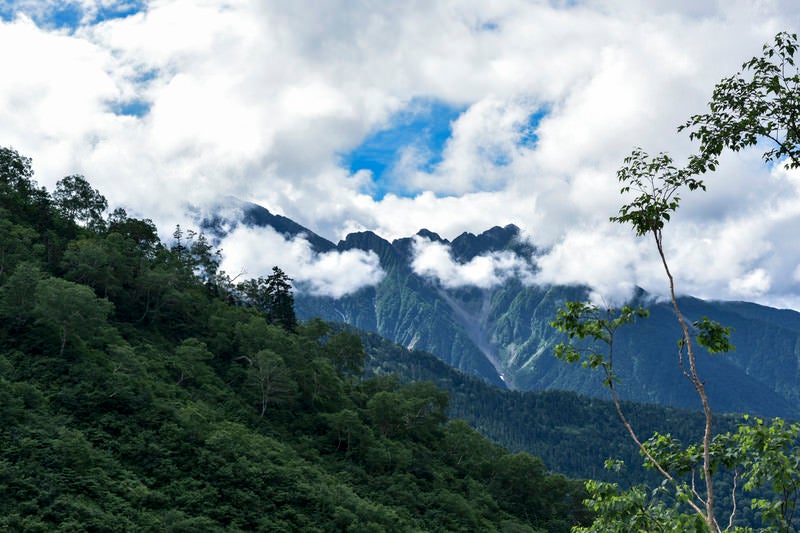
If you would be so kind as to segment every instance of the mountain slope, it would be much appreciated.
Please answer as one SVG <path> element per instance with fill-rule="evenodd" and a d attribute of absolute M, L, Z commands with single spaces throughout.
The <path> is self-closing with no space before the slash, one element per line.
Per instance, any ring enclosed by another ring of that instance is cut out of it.
<path fill-rule="evenodd" d="M 440 294 L 435 284 L 415 274 L 410 265 L 410 242 L 404 241 L 389 243 L 370 231 L 348 235 L 337 247 L 341 251 L 355 248 L 376 253 L 386 274 L 381 283 L 338 299 L 297 294 L 295 302 L 299 318 L 319 317 L 326 320 L 346 322 L 359 328 L 376 332 L 407 347 L 420 347 L 435 354 L 451 365 L 482 377 L 495 384 L 502 385 L 499 373 L 472 339 L 471 333 Z"/>
<path fill-rule="evenodd" d="M 244 201 L 232 196 L 227 196 L 209 209 L 213 215 L 197 215 L 198 221 L 201 229 L 218 238 L 223 237 L 233 230 L 240 224 L 249 227 L 270 227 L 276 232 L 288 238 L 301 237 L 308 241 L 315 252 L 322 253 L 337 249 L 334 244 L 292 220 L 281 215 L 275 215 L 265 208 L 259 205 Z"/>
<path fill-rule="evenodd" d="M 602 399 L 596 399 L 565 391 L 513 391 L 501 389 L 451 367 L 433 355 L 419 350 L 408 350 L 375 334 L 361 331 L 360 335 L 367 354 L 366 368 L 369 375 L 396 375 L 403 381 L 431 380 L 450 394 L 449 416 L 465 420 L 484 435 L 513 451 L 525 451 L 542 458 L 550 469 L 575 478 L 603 479 L 627 484 L 640 482 L 646 477 L 659 478 L 641 466 L 642 459 L 636 447 L 627 434 L 608 395 Z M 650 436 L 655 430 L 670 434 L 684 442 L 696 440 L 703 430 L 703 418 L 701 413 L 656 405 L 625 402 L 623 408 L 637 432 L 642 436 Z M 623 472 L 610 472 L 602 467 L 607 458 L 623 459 L 629 467 Z M 718 431 L 733 429 L 740 418 L 734 415 L 722 415 L 716 421 Z"/>

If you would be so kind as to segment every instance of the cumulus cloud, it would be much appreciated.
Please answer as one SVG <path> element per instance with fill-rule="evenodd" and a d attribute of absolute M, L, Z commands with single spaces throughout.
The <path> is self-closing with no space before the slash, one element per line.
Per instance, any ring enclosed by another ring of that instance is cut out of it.
<path fill-rule="evenodd" d="M 493 97 L 488 97 L 470 106 L 452 125 L 452 135 L 447 142 L 442 155 L 443 159 L 433 172 L 418 172 L 419 164 L 406 172 L 408 183 L 416 189 L 430 191 L 440 194 L 457 195 L 479 191 L 494 191 L 502 189 L 513 176 L 508 167 L 521 149 L 520 142 L 528 133 L 527 129 L 529 118 L 539 109 L 533 102 L 501 100 Z"/>
<path fill-rule="evenodd" d="M 423 226 L 448 238 L 513 222 L 548 252 L 539 281 L 589 283 L 600 293 L 623 294 L 636 284 L 657 293 L 665 284 L 648 243 L 608 224 L 620 201 L 615 171 L 633 146 L 674 153 L 679 160 L 694 148 L 675 128 L 693 113 L 702 112 L 717 80 L 732 74 L 778 31 L 800 27 L 800 8 L 792 1 L 699 3 L 686 1 L 486 2 L 264 2 L 256 0 L 76 0 L 69 2 L 18 0 L 0 3 L 0 48 L 7 51 L 0 88 L 0 143 L 33 158 L 38 181 L 52 190 L 58 178 L 81 172 L 116 205 L 155 220 L 163 231 L 184 220 L 184 208 L 233 194 L 284 214 L 332 241 L 353 230 L 370 229 L 389 239 L 411 235 Z M 794 274 L 800 259 L 797 176 L 762 164 L 756 151 L 725 157 L 705 194 L 692 194 L 668 228 L 669 251 L 683 291 L 705 297 L 746 298 L 800 308 L 800 284 Z M 420 170 L 420 161 L 432 159 L 412 144 L 391 176 L 408 195 L 369 196 L 370 174 L 343 168 L 342 157 L 419 99 L 433 99 L 465 111 L 452 122 L 452 135 L 432 168 Z M 331 273 L 341 267 L 375 280 L 375 260 L 356 255 L 314 257 L 301 245 L 267 238 L 261 246 L 241 238 L 269 256 L 268 246 L 297 257 L 295 277 L 312 287 L 358 286 Z M 498 257 L 483 259 L 466 270 L 447 265 L 442 256 L 428 267 L 432 275 L 487 281 L 509 270 Z M 68 4 L 83 14 L 72 29 L 48 24 L 48 14 Z M 256 276 L 270 269 L 231 240 L 227 251 Z M 529 117 L 541 110 L 547 112 L 530 132 Z M 536 142 L 520 142 L 531 132 Z"/>
<path fill-rule="evenodd" d="M 603 227 L 577 229 L 569 233 L 562 240 L 546 253 L 537 258 L 537 264 L 540 269 L 534 278 L 537 283 L 551 285 L 584 285 L 590 288 L 592 302 L 613 306 L 617 306 L 630 300 L 640 280 L 641 273 L 636 270 L 643 265 L 649 265 L 642 243 L 631 240 L 624 233 Z"/>
<path fill-rule="evenodd" d="M 800 224 L 800 203 L 797 196 L 798 172 L 777 165 L 768 176 L 762 176 L 768 187 L 741 187 L 737 195 L 728 190 L 715 191 L 721 184 L 710 180 L 708 192 L 703 195 L 686 195 L 683 207 L 664 230 L 663 238 L 666 260 L 674 277 L 677 292 L 710 299 L 759 301 L 771 305 L 798 308 L 800 281 L 795 275 L 800 257 L 785 246 L 796 239 L 795 230 Z M 536 280 L 542 283 L 579 283 L 593 287 L 595 299 L 623 303 L 636 287 L 641 287 L 658 297 L 668 297 L 669 284 L 652 236 L 635 237 L 629 228 L 600 225 L 593 228 L 578 228 L 571 230 L 537 261 L 541 269 Z M 729 178 L 734 181 L 745 178 L 731 172 Z"/>
<path fill-rule="evenodd" d="M 413 240 L 413 257 L 411 265 L 414 271 L 419 275 L 435 279 L 445 288 L 476 287 L 485 289 L 494 287 L 514 277 L 530 282 L 533 276 L 531 264 L 510 251 L 493 252 L 475 257 L 466 263 L 460 263 L 453 259 L 449 245 L 416 235 Z"/>
<path fill-rule="evenodd" d="M 731 280 L 730 285 L 731 290 L 736 293 L 751 298 L 761 296 L 770 288 L 771 282 L 769 274 L 763 268 L 757 268 L 745 274 L 744 276 Z"/>
<path fill-rule="evenodd" d="M 238 226 L 223 239 L 220 245 L 223 256 L 222 268 L 230 275 L 246 279 L 265 275 L 270 272 L 273 266 L 278 266 L 292 278 L 297 289 L 316 295 L 338 297 L 377 283 L 383 278 L 384 273 L 380 266 L 378 257 L 374 253 L 359 250 L 335 251 L 319 254 L 313 252 L 309 243 L 302 238 L 287 239 L 269 227 L 257 228 Z"/>

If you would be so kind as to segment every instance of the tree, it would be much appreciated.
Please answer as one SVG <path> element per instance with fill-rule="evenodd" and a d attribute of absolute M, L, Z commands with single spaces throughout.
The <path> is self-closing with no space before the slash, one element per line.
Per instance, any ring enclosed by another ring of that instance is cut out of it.
<path fill-rule="evenodd" d="M 372 396 L 367 404 L 367 411 L 377 428 L 383 436 L 394 437 L 411 437 L 417 440 L 426 441 L 438 436 L 442 425 L 447 419 L 446 412 L 449 400 L 449 395 L 431 382 L 413 382 L 403 386 L 398 391 L 381 391 Z"/>
<path fill-rule="evenodd" d="M 194 380 L 202 383 L 209 381 L 210 371 L 206 363 L 213 358 L 213 354 L 209 352 L 205 343 L 193 337 L 183 340 L 176 348 L 173 356 L 170 360 L 170 365 L 177 375 L 176 384 L 181 385 L 190 380 Z"/>
<path fill-rule="evenodd" d="M 33 224 L 37 229 L 41 229 L 43 222 L 49 218 L 51 211 L 51 200 L 46 190 L 38 185 L 34 179 L 31 159 L 20 155 L 17 151 L 11 148 L 0 147 L 0 207 L 7 209 L 17 221 L 24 221 Z"/>
<path fill-rule="evenodd" d="M 66 218 L 86 227 L 93 228 L 100 228 L 105 224 L 102 216 L 108 208 L 107 200 L 97 189 L 93 189 L 88 181 L 81 175 L 74 174 L 63 178 L 57 182 L 53 197 L 57 210 Z"/>
<path fill-rule="evenodd" d="M 109 215 L 108 224 L 108 229 L 109 233 L 117 233 L 136 242 L 136 246 L 147 258 L 153 258 L 161 245 L 156 226 L 150 219 L 142 219 L 130 218 L 124 208 L 117 208 Z"/>
<path fill-rule="evenodd" d="M 242 295 L 245 304 L 266 312 L 269 322 L 281 326 L 287 331 L 296 332 L 298 325 L 294 310 L 294 297 L 291 283 L 292 279 L 278 267 L 274 266 L 271 275 L 266 278 L 260 277 L 242 282 L 237 285 L 237 289 Z"/>
<path fill-rule="evenodd" d="M 38 237 L 36 233 L 28 227 L 18 225 L 11 222 L 3 217 L 3 210 L 0 208 L 0 284 L 4 278 L 20 261 L 27 260 L 32 260 L 43 252 L 42 246 L 35 243 Z"/>
<path fill-rule="evenodd" d="M 261 418 L 265 415 L 270 405 L 283 405 L 290 402 L 296 394 L 297 384 L 292 380 L 290 371 L 281 357 L 273 351 L 266 349 L 258 352 L 250 359 L 250 371 L 247 376 L 256 384 L 259 396 L 259 411 Z"/>
<path fill-rule="evenodd" d="M 58 278 L 45 278 L 37 283 L 35 305 L 33 311 L 39 323 L 52 327 L 57 331 L 60 341 L 59 356 L 63 356 L 68 339 L 76 339 L 87 341 L 106 339 L 109 328 L 107 320 L 113 309 L 113 305 L 107 299 L 98 299 L 90 288 Z"/>
<path fill-rule="evenodd" d="M 181 224 L 177 224 L 175 229 L 173 233 L 173 243 L 171 249 L 176 256 L 179 261 L 183 261 L 186 248 L 183 241 L 184 233 L 180 225 Z"/>
<path fill-rule="evenodd" d="M 217 280 L 219 268 L 221 261 L 221 250 L 214 250 L 210 243 L 202 232 L 196 235 L 196 240 L 194 232 L 190 232 L 190 242 L 189 251 L 192 263 L 193 270 L 196 276 L 200 278 L 206 284 L 214 284 Z"/>
<path fill-rule="evenodd" d="M 795 64 L 795 55 L 799 47 L 797 35 L 781 32 L 776 35 L 772 44 L 764 44 L 761 57 L 755 57 L 744 63 L 740 72 L 723 80 L 716 85 L 709 107 L 709 112 L 692 116 L 687 122 L 679 127 L 679 131 L 688 130 L 691 139 L 700 141 L 699 154 L 692 160 L 697 171 L 715 170 L 718 156 L 726 149 L 739 151 L 765 140 L 770 147 L 762 154 L 765 162 L 775 161 L 785 163 L 792 168 L 800 167 L 800 72 Z"/>
<path fill-rule="evenodd" d="M 363 366 L 366 359 L 366 355 L 360 337 L 354 333 L 346 331 L 340 331 L 330 337 L 323 347 L 323 351 L 328 357 L 334 367 L 340 375 L 361 375 L 363 372 Z"/>
<path fill-rule="evenodd" d="M 648 464 L 662 476 L 664 483 L 654 492 L 638 486 L 623 492 L 615 484 L 592 482 L 586 485 L 592 497 L 586 502 L 598 518 L 592 526 L 579 531 L 735 531 L 737 479 L 742 478 L 748 490 L 771 484 L 776 498 L 753 500 L 768 531 L 798 531 L 794 512 L 800 489 L 800 480 L 794 473 L 800 465 L 800 427 L 776 420 L 769 426 L 758 420 L 741 424 L 736 434 L 714 433 L 713 412 L 705 387 L 706 379 L 698 374 L 697 359 L 702 349 L 710 356 L 731 351 L 730 329 L 706 317 L 690 324 L 677 303 L 675 282 L 663 245 L 663 231 L 680 204 L 682 193 L 706 189 L 700 175 L 717 169 L 719 157 L 726 148 L 735 152 L 764 141 L 768 143 L 762 159 L 794 168 L 800 166 L 800 130 L 797 123 L 800 112 L 800 74 L 793 59 L 799 47 L 796 34 L 778 33 L 773 44 L 764 46 L 762 55 L 745 62 L 740 73 L 723 80 L 715 88 L 708 113 L 696 115 L 679 128 L 701 143 L 697 154 L 690 157 L 684 167 L 678 167 L 670 156 L 662 153 L 652 157 L 637 147 L 618 171 L 621 195 L 634 195 L 610 221 L 629 225 L 638 236 L 651 236 L 668 282 L 672 307 L 682 333 L 678 341 L 677 364 L 698 395 L 705 421 L 700 443 L 683 446 L 668 435 L 657 434 L 643 442 L 626 417 L 614 386 L 618 379 L 614 372 L 614 337 L 616 329 L 648 315 L 644 308 L 601 309 L 592 303 L 568 302 L 551 325 L 566 333 L 569 341 L 556 346 L 556 356 L 568 362 L 582 361 L 585 367 L 601 369 L 620 418 Z M 720 521 L 714 481 L 727 471 L 733 472 L 732 503 L 727 522 Z"/>
<path fill-rule="evenodd" d="M 16 268 L 14 272 L 0 288 L 0 315 L 7 325 L 18 325 L 31 318 L 36 304 L 35 294 L 38 283 L 47 276 L 35 262 L 21 262 Z"/>
<path fill-rule="evenodd" d="M 32 160 L 30 158 L 22 156 L 15 150 L 11 148 L 0 147 L 0 183 L 4 195 L 12 191 L 23 192 L 31 189 L 35 187 L 35 183 L 33 179 Z"/>
<path fill-rule="evenodd" d="M 101 297 L 115 297 L 124 292 L 123 282 L 127 280 L 133 279 L 137 264 L 135 258 L 130 255 L 128 247 L 123 237 L 118 234 L 114 233 L 106 236 L 80 239 L 70 242 L 65 251 L 61 264 L 65 272 L 65 278 L 92 287 Z"/>
<path fill-rule="evenodd" d="M 173 240 L 171 251 L 175 259 L 187 268 L 187 272 L 199 280 L 208 287 L 213 287 L 224 281 L 226 285 L 230 283 L 219 270 L 221 259 L 221 250 L 215 250 L 203 232 L 199 233 L 191 229 L 184 231 L 178 223 L 173 233 Z"/>
<path fill-rule="evenodd" d="M 352 409 L 344 409 L 334 413 L 323 413 L 322 417 L 335 435 L 336 449 L 344 451 L 348 455 L 352 454 L 356 448 L 364 449 L 372 441 L 374 437 L 370 428 L 362 421 L 361 417 L 357 411 Z"/>

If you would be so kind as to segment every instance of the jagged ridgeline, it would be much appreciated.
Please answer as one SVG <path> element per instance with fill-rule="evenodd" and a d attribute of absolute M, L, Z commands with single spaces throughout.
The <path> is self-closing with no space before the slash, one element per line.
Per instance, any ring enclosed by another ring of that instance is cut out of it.
<path fill-rule="evenodd" d="M 120 209 L 107 216 L 105 198 L 80 175 L 61 180 L 52 194 L 35 183 L 30 160 L 8 148 L 0 148 L 0 531 L 541 531 L 568 532 L 573 525 L 586 522 L 583 484 L 549 472 L 541 460 L 524 453 L 512 453 L 482 437 L 464 422 L 447 420 L 448 395 L 429 382 L 405 383 L 384 373 L 368 378 L 361 374 L 366 355 L 357 335 L 313 320 L 298 324 L 270 307 L 284 280 L 281 272 L 247 285 L 235 284 L 219 271 L 219 259 L 203 235 L 177 227 L 172 241 L 162 242 L 151 220 L 132 218 Z"/>

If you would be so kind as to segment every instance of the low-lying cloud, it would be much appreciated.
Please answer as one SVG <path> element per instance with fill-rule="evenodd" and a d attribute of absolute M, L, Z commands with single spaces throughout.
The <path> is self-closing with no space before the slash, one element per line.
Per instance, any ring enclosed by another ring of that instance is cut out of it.
<path fill-rule="evenodd" d="M 535 283 L 549 285 L 584 285 L 590 288 L 592 301 L 600 305 L 617 306 L 626 302 L 633 296 L 637 281 L 636 264 L 644 264 L 642 251 L 636 242 L 617 232 L 593 229 L 568 233 L 565 238 L 542 256 L 537 257 L 537 264 L 540 268 L 535 277 Z"/>
<path fill-rule="evenodd" d="M 532 266 L 527 261 L 510 251 L 497 251 L 475 257 L 466 263 L 460 263 L 452 257 L 450 246 L 416 235 L 413 241 L 413 257 L 411 265 L 415 273 L 421 276 L 436 279 L 444 288 L 476 287 L 484 289 L 492 288 L 501 284 L 512 278 L 519 278 L 529 283 L 533 280 Z"/>
<path fill-rule="evenodd" d="M 273 266 L 277 266 L 293 278 L 296 289 L 316 295 L 338 298 L 367 286 L 377 284 L 385 276 L 376 254 L 360 250 L 334 251 L 319 254 L 313 251 L 308 241 L 300 237 L 288 239 L 270 227 L 248 227 L 240 225 L 224 237 L 220 245 L 223 257 L 222 267 L 230 276 L 245 279 L 269 275 Z"/>

